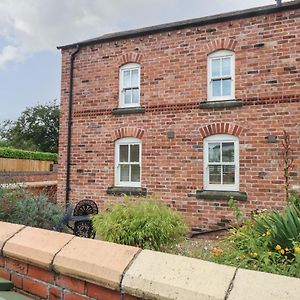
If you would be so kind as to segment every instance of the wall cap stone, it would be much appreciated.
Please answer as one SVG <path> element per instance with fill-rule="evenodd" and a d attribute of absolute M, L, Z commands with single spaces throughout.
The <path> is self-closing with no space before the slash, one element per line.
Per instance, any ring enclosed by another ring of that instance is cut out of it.
<path fill-rule="evenodd" d="M 24 228 L 26 227 L 23 225 L 9 223 L 0 221 L 0 254 L 2 254 L 3 248 L 6 242 L 18 232 Z"/>
<path fill-rule="evenodd" d="M 51 269 L 51 265 L 52 261 L 55 256 L 68 242 L 74 238 L 72 235 L 43 229 L 30 227 L 26 227 L 21 231 L 14 235 L 5 245 L 3 249 L 4 256 L 5 255 L 15 259 L 20 260 L 27 262 L 31 262 L 33 264 L 47 269 Z"/>
<path fill-rule="evenodd" d="M 236 268 L 217 264 L 192 258 L 151 251 L 147 250 L 143 250 L 137 257 L 125 274 L 122 284 L 123 290 L 127 293 L 143 299 L 183 299 L 196 300 L 200 299 L 223 300 L 235 275 Z"/>
<path fill-rule="evenodd" d="M 272 274 L 268 273 L 249 270 L 242 269 L 238 269 L 238 270 L 233 283 L 232 288 L 227 299 L 230 300 L 254 300 L 261 299 L 265 300 L 284 299 L 294 300 L 299 299 L 300 291 L 300 280 L 296 278 L 289 277 Z"/>
<path fill-rule="evenodd" d="M 0 184 L 0 188 L 10 189 L 23 188 L 33 188 L 40 187 L 55 186 L 57 185 L 57 181 L 55 180 L 53 181 L 46 181 L 28 182 L 11 183 L 7 184 Z"/>
<path fill-rule="evenodd" d="M 97 240 L 76 237 L 60 251 L 55 258 L 53 264 L 55 271 L 64 274 L 81 279 L 115 290 L 119 290 L 123 272 L 130 263 L 134 257 L 140 250 L 139 248 L 111 243 Z"/>

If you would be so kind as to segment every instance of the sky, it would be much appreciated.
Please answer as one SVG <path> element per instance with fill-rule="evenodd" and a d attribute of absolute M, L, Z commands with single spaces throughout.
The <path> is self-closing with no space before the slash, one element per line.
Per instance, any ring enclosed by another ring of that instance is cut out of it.
<path fill-rule="evenodd" d="M 60 95 L 60 51 L 56 49 L 57 46 L 92 38 L 108 33 L 194 18 L 270 4 L 275 4 L 275 0 L 156 0 L 0 0 L 0 122 L 9 119 L 14 120 L 28 107 L 46 103 L 56 99 L 59 103 Z"/>

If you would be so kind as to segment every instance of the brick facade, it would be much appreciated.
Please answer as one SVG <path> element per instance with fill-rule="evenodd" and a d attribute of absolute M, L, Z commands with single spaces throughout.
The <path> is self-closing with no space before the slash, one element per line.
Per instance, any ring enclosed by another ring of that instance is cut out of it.
<path fill-rule="evenodd" d="M 190 226 L 209 229 L 224 226 L 232 216 L 225 199 L 196 199 L 196 191 L 203 190 L 203 139 L 207 136 L 219 133 L 227 133 L 238 137 L 240 146 L 240 191 L 247 193 L 247 201 L 241 201 L 241 207 L 248 213 L 255 209 L 282 207 L 285 201 L 282 147 L 283 129 L 289 133 L 293 150 L 294 166 L 291 175 L 291 185 L 297 188 L 300 180 L 300 12 L 299 5 L 291 9 L 279 9 L 275 12 L 200 25 L 191 25 L 183 29 L 169 30 L 106 42 L 102 42 L 82 46 L 75 59 L 73 95 L 73 119 L 71 167 L 71 189 L 70 198 L 74 203 L 86 198 L 96 201 L 102 209 L 107 200 L 120 201 L 120 197 L 107 195 L 107 188 L 114 185 L 114 142 L 121 137 L 138 137 L 142 142 L 142 187 L 147 188 L 147 192 L 182 212 Z M 201 103 L 207 101 L 207 55 L 218 49 L 227 49 L 235 52 L 235 97 L 244 105 L 235 107 L 201 107 Z M 119 105 L 119 67 L 128 62 L 139 62 L 141 69 L 141 106 L 145 108 L 145 112 L 113 115 L 111 111 Z M 62 91 L 61 95 L 60 160 L 58 179 L 58 202 L 64 202 L 65 190 L 70 54 L 75 50 L 71 47 L 62 50 Z M 265 138 L 270 135 L 278 136 L 276 143 L 269 143 Z M 173 131 L 173 139 L 166 134 Z"/>

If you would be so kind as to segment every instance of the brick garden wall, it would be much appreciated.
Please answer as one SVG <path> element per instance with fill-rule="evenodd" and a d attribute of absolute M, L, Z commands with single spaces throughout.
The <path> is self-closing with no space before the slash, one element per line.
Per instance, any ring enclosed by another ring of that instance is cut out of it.
<path fill-rule="evenodd" d="M 268 14 L 177 30 L 85 46 L 78 53 L 75 60 L 71 182 L 71 199 L 75 202 L 87 198 L 96 201 L 102 208 L 107 201 L 119 201 L 120 197 L 109 196 L 106 189 L 114 185 L 114 141 L 119 137 L 142 133 L 142 187 L 146 187 L 148 192 L 164 202 L 182 212 L 191 227 L 216 228 L 225 225 L 232 215 L 227 206 L 227 200 L 205 200 L 195 198 L 196 190 L 203 190 L 203 138 L 213 133 L 226 133 L 226 129 L 239 137 L 240 149 L 240 190 L 247 193 L 247 201 L 240 203 L 247 213 L 255 209 L 283 207 L 285 201 L 283 172 L 282 141 L 283 129 L 289 133 L 293 150 L 294 166 L 291 175 L 291 186 L 298 187 L 300 179 L 300 42 L 300 9 L 291 9 Z M 199 108 L 199 104 L 207 99 L 207 54 L 220 49 L 229 49 L 235 52 L 236 63 L 235 91 L 236 99 L 242 101 L 243 107 L 225 108 Z M 119 67 L 127 62 L 139 62 L 141 67 L 141 106 L 145 107 L 145 113 L 126 115 L 112 115 L 112 109 L 118 108 Z M 65 192 L 68 94 L 70 53 L 75 49 L 62 50 L 62 83 L 60 139 L 60 162 L 58 178 L 58 202 L 64 202 Z M 278 135 L 277 143 L 268 143 L 265 138 L 269 135 Z M 174 138 L 169 140 L 166 134 L 170 131 L 174 132 Z"/>
<path fill-rule="evenodd" d="M 71 235 L 8 223 L 0 222 L 0 277 L 10 280 L 14 283 L 16 291 L 35 299 L 60 300 L 139 300 L 146 299 L 169 300 L 173 299 L 186 300 L 213 299 L 217 300 L 226 299 L 230 300 L 247 299 L 287 299 L 294 300 L 299 299 L 300 288 L 299 279 L 224 266 L 196 259 L 147 250 L 95 240 L 75 237 Z"/>
<path fill-rule="evenodd" d="M 0 184 L 18 184 L 28 186 L 24 188 L 37 195 L 42 193 L 47 195 L 52 202 L 57 202 L 57 165 L 54 165 L 53 171 L 49 172 L 0 172 Z"/>

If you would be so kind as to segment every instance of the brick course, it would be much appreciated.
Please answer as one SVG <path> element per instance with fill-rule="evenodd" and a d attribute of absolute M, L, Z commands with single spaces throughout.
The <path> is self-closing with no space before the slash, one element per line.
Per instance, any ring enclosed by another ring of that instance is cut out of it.
<path fill-rule="evenodd" d="M 247 192 L 248 200 L 241 203 L 241 207 L 248 213 L 255 209 L 272 208 L 281 208 L 285 201 L 282 150 L 281 142 L 284 129 L 290 134 L 295 166 L 291 178 L 291 185 L 299 185 L 300 177 L 300 50 L 300 9 L 293 9 L 267 14 L 178 30 L 174 30 L 82 47 L 75 59 L 73 101 L 74 105 L 72 141 L 71 191 L 70 198 L 75 203 L 86 198 L 96 201 L 102 209 L 107 201 L 119 201 L 120 197 L 107 195 L 106 189 L 114 185 L 114 143 L 116 139 L 126 136 L 139 137 L 142 141 L 142 187 L 146 187 L 148 192 L 182 213 L 191 227 L 216 228 L 224 226 L 221 220 L 233 218 L 225 200 L 204 200 L 195 198 L 196 191 L 203 189 L 203 137 L 220 132 L 238 135 L 240 146 L 240 190 Z M 207 99 L 207 55 L 218 49 L 228 49 L 235 52 L 235 99 L 242 101 L 243 107 L 225 108 L 199 108 L 199 104 Z M 145 114 L 112 115 L 111 110 L 119 106 L 119 67 L 128 62 L 139 62 L 141 67 L 141 106 L 145 107 Z M 61 92 L 60 161 L 58 179 L 58 202 L 64 203 L 65 196 L 69 67 L 70 53 L 75 49 L 64 49 L 62 53 L 62 88 Z M 269 135 L 278 135 L 277 143 L 268 143 L 265 138 Z M 167 139 L 168 131 L 174 131 L 174 139 Z"/>

